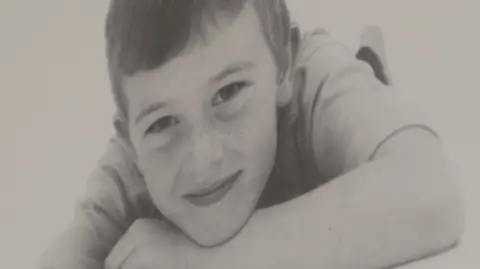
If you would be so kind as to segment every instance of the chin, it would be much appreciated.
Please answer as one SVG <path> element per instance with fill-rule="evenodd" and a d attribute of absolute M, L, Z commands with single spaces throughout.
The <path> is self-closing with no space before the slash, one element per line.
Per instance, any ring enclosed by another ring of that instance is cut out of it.
<path fill-rule="evenodd" d="M 258 201 L 266 184 L 266 180 L 258 180 L 258 178 L 263 179 L 263 177 L 255 177 L 245 176 L 239 180 L 225 197 L 217 203 L 205 207 L 197 206 L 193 206 L 190 203 L 184 204 L 186 209 L 182 214 L 172 219 L 184 233 L 194 242 L 203 247 L 213 247 L 224 244 L 239 234 L 247 223 L 254 212 L 255 212 Z"/>
<path fill-rule="evenodd" d="M 247 217 L 245 217 L 243 222 L 230 225 L 222 225 L 221 229 L 218 225 L 212 229 L 201 231 L 197 231 L 194 236 L 189 236 L 194 242 L 203 247 L 210 248 L 222 245 L 228 242 L 241 232 L 242 228 L 244 227 L 248 220 L 250 215 Z"/>
<path fill-rule="evenodd" d="M 200 225 L 199 221 L 191 222 L 196 226 L 185 229 L 184 231 L 191 240 L 203 247 L 210 248 L 218 246 L 228 242 L 238 234 L 240 233 L 242 229 L 246 224 L 253 213 L 254 207 L 251 209 L 238 210 L 237 212 L 242 214 L 235 214 L 235 216 L 231 216 L 227 219 L 213 221 L 210 219 Z"/>

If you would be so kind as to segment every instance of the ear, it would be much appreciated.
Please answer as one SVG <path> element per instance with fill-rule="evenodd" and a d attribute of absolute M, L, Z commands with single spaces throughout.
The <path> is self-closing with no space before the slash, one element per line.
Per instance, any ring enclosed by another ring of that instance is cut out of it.
<path fill-rule="evenodd" d="M 294 65 L 297 55 L 299 49 L 300 37 L 300 32 L 298 26 L 294 25 L 291 29 L 290 34 L 290 40 L 286 47 L 288 53 L 289 63 L 289 67 L 281 79 L 281 83 L 277 97 L 277 105 L 280 107 L 287 105 L 290 101 L 296 89 L 298 81 L 297 80 L 297 72 L 295 69 Z M 303 81 L 301 84 L 303 85 Z"/>
<path fill-rule="evenodd" d="M 137 163 L 137 159 L 135 151 L 130 139 L 129 133 L 128 122 L 124 117 L 118 115 L 114 117 L 114 127 L 117 137 L 122 143 L 125 148 L 128 152 L 130 157 L 131 155 L 133 159 L 133 163 Z"/>
<path fill-rule="evenodd" d="M 277 93 L 277 107 L 281 107 L 285 106 L 289 104 L 293 94 L 293 83 L 291 74 L 291 70 L 287 70 L 284 75 L 282 79 L 281 78 L 280 86 Z"/>
<path fill-rule="evenodd" d="M 117 135 L 121 137 L 122 139 L 129 140 L 128 122 L 127 121 L 124 117 L 118 115 L 118 114 L 116 115 L 115 115 L 113 120 L 114 124 L 114 128 Z"/>
<path fill-rule="evenodd" d="M 284 79 L 279 89 L 277 96 L 277 105 L 280 107 L 288 105 L 293 97 L 295 92 L 302 92 L 306 82 L 306 73 L 304 68 L 297 68 L 288 71 L 287 75 Z"/>

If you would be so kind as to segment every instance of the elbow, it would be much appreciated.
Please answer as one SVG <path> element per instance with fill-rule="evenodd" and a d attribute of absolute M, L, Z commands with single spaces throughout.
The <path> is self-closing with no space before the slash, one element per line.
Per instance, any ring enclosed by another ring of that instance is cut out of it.
<path fill-rule="evenodd" d="M 460 242 L 464 227 L 464 213 L 461 192 L 441 145 L 437 139 L 433 139 L 430 133 L 413 129 L 396 137 L 396 144 L 394 140 L 384 150 L 383 155 L 393 157 L 394 162 L 398 164 L 398 173 L 402 174 L 401 187 L 406 188 L 404 193 L 409 197 L 404 197 L 406 201 L 407 221 L 411 225 L 414 244 L 422 249 L 425 255 L 431 255 L 451 249 Z M 396 154 L 387 155 L 392 152 Z"/>
<path fill-rule="evenodd" d="M 429 256 L 445 252 L 455 247 L 460 243 L 464 228 L 464 211 L 461 193 L 456 181 L 448 169 L 448 165 L 443 155 L 439 154 L 435 158 L 431 158 L 426 162 L 420 162 L 424 169 L 418 169 L 411 175 L 412 183 L 417 187 L 412 196 L 416 198 L 410 200 L 410 212 L 413 219 L 412 226 L 416 244 L 422 251 L 423 256 Z"/>
<path fill-rule="evenodd" d="M 461 201 L 458 195 L 452 191 L 443 197 L 439 196 L 426 202 L 413 199 L 410 202 L 403 221 L 402 230 L 400 237 L 403 243 L 395 256 L 395 260 L 399 265 L 408 264 L 420 260 L 443 254 L 455 248 L 460 243 L 463 232 L 463 210 Z"/>
<path fill-rule="evenodd" d="M 461 199 L 456 195 L 452 193 L 451 195 L 443 198 L 433 203 L 419 206 L 416 211 L 417 216 L 414 230 L 420 240 L 419 244 L 425 246 L 426 255 L 431 255 L 450 250 L 459 244 L 463 233 L 464 225 L 464 217 Z"/>
<path fill-rule="evenodd" d="M 423 242 L 419 242 L 419 244 L 425 244 L 427 255 L 447 251 L 457 246 L 460 242 L 464 229 L 464 216 L 463 205 L 461 197 L 456 189 L 452 188 L 444 191 L 444 194 L 436 197 L 428 202 L 419 205 L 416 211 L 416 233 Z"/>

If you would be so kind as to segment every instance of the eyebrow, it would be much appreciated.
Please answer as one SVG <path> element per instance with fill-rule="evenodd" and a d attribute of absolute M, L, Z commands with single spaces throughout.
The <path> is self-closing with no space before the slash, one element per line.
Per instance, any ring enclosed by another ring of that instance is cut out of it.
<path fill-rule="evenodd" d="M 159 103 L 154 103 L 141 110 L 139 114 L 137 116 L 135 120 L 135 123 L 138 124 L 143 118 L 152 113 L 161 109 L 166 106 L 166 102 L 157 102 Z"/>
<path fill-rule="evenodd" d="M 220 81 L 224 79 L 230 75 L 244 70 L 252 68 L 254 66 L 253 62 L 238 62 L 226 67 L 221 71 L 217 74 L 210 78 L 210 81 L 214 81 L 216 82 Z M 141 110 L 134 120 L 137 125 L 143 118 L 152 113 L 161 109 L 166 106 L 166 102 L 157 102 L 159 103 L 154 103 Z"/>
<path fill-rule="evenodd" d="M 224 79 L 230 75 L 244 70 L 252 68 L 254 66 L 253 62 L 239 62 L 231 65 L 225 68 L 217 74 L 213 76 L 210 80 L 216 82 L 220 81 Z"/>

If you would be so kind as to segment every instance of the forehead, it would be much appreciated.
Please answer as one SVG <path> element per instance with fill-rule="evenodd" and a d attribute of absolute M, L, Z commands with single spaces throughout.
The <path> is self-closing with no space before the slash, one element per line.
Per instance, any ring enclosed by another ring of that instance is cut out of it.
<path fill-rule="evenodd" d="M 262 27 L 252 4 L 248 3 L 233 21 L 219 16 L 215 22 L 205 24 L 205 36 L 193 41 L 191 45 L 182 53 L 156 69 L 149 71 L 140 72 L 132 76 L 124 77 L 123 82 L 128 103 L 136 103 L 142 106 L 147 105 L 152 102 L 152 95 L 160 96 L 165 99 L 173 99 L 195 88 L 201 88 L 209 79 L 232 64 L 250 62 L 254 68 L 263 68 L 267 67 L 276 68 L 273 57 L 265 40 Z M 132 108 L 132 115 L 136 109 Z"/>

